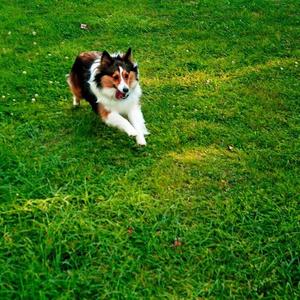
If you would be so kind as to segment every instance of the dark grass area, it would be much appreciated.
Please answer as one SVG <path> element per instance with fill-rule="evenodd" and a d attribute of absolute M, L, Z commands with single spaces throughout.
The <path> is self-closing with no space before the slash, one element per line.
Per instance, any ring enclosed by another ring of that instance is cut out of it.
<path fill-rule="evenodd" d="M 237 298 L 296 299 L 300 297 L 299 160 L 300 147 L 299 138 L 299 66 L 300 7 L 297 1 L 131 1 L 125 2 L 67 1 L 1 1 L 0 6 L 1 27 L 0 68 L 0 225 L 0 299 L 166 299 Z M 102 124 L 87 105 L 75 110 L 65 80 L 75 56 L 85 50 L 125 51 L 130 45 L 140 66 L 143 91 L 143 109 L 150 132 L 147 148 L 139 148 L 124 134 Z M 87 23 L 90 30 L 80 30 L 80 23 Z"/>

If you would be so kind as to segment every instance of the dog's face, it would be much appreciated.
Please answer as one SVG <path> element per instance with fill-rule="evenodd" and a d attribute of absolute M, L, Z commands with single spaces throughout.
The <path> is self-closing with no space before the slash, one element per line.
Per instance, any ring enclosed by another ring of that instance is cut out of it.
<path fill-rule="evenodd" d="M 100 86 L 105 94 L 110 97 L 116 100 L 123 100 L 127 98 L 133 90 L 137 84 L 138 78 L 138 69 L 137 65 L 132 62 L 131 57 L 131 48 L 129 48 L 127 52 L 123 55 L 112 56 L 106 51 L 102 52 L 100 67 L 100 72 L 96 78 L 97 82 Z"/>

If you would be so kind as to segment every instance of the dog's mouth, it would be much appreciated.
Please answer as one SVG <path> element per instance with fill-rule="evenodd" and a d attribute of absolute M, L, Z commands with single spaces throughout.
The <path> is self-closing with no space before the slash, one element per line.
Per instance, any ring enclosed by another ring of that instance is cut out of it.
<path fill-rule="evenodd" d="M 117 89 L 115 96 L 117 100 L 127 99 L 126 98 L 130 95 L 128 93 L 126 94 L 118 90 Z"/>

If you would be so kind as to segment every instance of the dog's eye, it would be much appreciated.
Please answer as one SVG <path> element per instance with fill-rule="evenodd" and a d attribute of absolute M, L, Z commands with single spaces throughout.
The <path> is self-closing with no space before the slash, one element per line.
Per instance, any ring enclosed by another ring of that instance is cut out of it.
<path fill-rule="evenodd" d="M 114 74 L 113 79 L 117 81 L 118 79 L 119 81 L 119 75 L 115 75 Z"/>
<path fill-rule="evenodd" d="M 124 78 L 127 79 L 128 79 L 129 75 L 128 73 L 125 73 Z"/>

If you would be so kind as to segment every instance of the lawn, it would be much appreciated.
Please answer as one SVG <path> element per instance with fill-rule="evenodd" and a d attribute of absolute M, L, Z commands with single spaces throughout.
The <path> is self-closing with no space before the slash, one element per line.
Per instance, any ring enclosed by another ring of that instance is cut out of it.
<path fill-rule="evenodd" d="M 300 2 L 295 0 L 142 1 L 89 1 L 2 0 L 0 4 L 0 126 L 0 299 L 300 299 L 300 103 L 300 15 Z M 72 109 L 72 98 L 66 83 L 66 77 L 77 53 L 87 50 L 125 51 L 130 46 L 140 67 L 144 114 L 150 134 L 146 148 L 137 147 L 134 141 L 118 130 L 105 126 L 85 102 L 79 109 Z M 81 23 L 89 25 L 87 29 L 79 28 Z"/>

